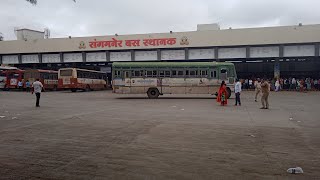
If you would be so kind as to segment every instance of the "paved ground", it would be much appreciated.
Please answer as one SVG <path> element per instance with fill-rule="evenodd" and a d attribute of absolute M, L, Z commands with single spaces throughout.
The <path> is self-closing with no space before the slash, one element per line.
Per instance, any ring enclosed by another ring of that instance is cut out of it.
<path fill-rule="evenodd" d="M 242 95 L 243 107 L 233 107 L 234 99 L 230 99 L 228 107 L 221 107 L 209 96 L 189 98 L 185 96 L 166 96 L 159 99 L 146 99 L 144 95 L 119 95 L 113 94 L 109 91 L 97 92 L 51 92 L 43 93 L 40 109 L 34 107 L 34 96 L 24 92 L 0 92 L 0 179 L 138 179 L 294 179 L 320 179 L 320 93 L 303 93 L 289 92 L 271 93 L 271 110 L 259 110 L 260 104 L 253 102 L 253 92 L 244 92 Z M 302 175 L 293 175 L 285 173 L 288 167 L 300 166 L 306 172 Z"/>

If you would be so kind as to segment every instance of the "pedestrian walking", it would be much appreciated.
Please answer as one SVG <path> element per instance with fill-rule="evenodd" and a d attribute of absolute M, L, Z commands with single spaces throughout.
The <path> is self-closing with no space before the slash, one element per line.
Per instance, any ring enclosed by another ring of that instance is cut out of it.
<path fill-rule="evenodd" d="M 40 107 L 40 99 L 42 90 L 45 90 L 42 83 L 38 80 L 40 79 L 36 79 L 36 80 L 32 85 L 33 91 L 32 89 L 32 94 L 35 93 L 36 97 L 36 107 Z"/>
<path fill-rule="evenodd" d="M 240 98 L 241 90 L 242 86 L 241 88 L 241 84 L 239 80 L 239 79 L 236 80 L 235 89 L 235 94 L 236 100 L 235 105 L 236 107 L 239 103 L 239 106 L 241 106 L 241 102 Z"/>
<path fill-rule="evenodd" d="M 261 80 L 259 79 L 258 78 L 256 82 L 255 80 L 255 102 L 257 102 L 257 98 L 258 96 L 261 92 Z"/>
<path fill-rule="evenodd" d="M 259 109 L 269 109 L 269 103 L 268 99 L 270 91 L 270 87 L 269 83 L 265 80 L 263 80 L 261 84 L 262 98 L 261 96 L 262 107 Z"/>
<path fill-rule="evenodd" d="M 222 81 L 221 85 L 219 89 L 217 100 L 217 102 L 220 102 L 221 104 L 221 106 L 227 105 L 227 98 L 228 94 L 226 86 L 225 81 Z"/>

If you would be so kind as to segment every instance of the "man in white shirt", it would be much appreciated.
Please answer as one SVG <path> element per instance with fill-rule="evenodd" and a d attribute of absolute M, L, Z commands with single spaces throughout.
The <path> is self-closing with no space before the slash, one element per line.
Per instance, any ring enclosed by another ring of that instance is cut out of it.
<path fill-rule="evenodd" d="M 249 88 L 252 89 L 253 85 L 253 80 L 250 79 L 249 82 Z"/>
<path fill-rule="evenodd" d="M 297 82 L 295 78 L 292 78 L 290 89 L 290 90 L 294 90 L 295 92 L 296 88 L 296 84 Z"/>
<path fill-rule="evenodd" d="M 256 92 L 255 98 L 255 102 L 257 102 L 257 98 L 258 96 L 261 92 L 261 80 L 259 79 L 258 78 L 255 82 L 255 94 Z"/>
<path fill-rule="evenodd" d="M 239 79 L 236 80 L 235 89 L 235 93 L 236 99 L 235 106 L 237 106 L 239 104 L 240 107 L 241 105 L 240 95 L 241 91 L 241 82 L 240 84 Z"/>
<path fill-rule="evenodd" d="M 39 103 L 42 90 L 43 88 L 44 90 L 43 85 L 39 80 L 40 79 L 36 79 L 36 81 L 32 84 L 32 88 L 33 88 L 32 94 L 35 93 L 36 97 L 36 107 L 40 107 Z"/>
<path fill-rule="evenodd" d="M 23 83 L 20 79 L 18 82 L 18 89 L 21 90 L 22 90 L 23 86 Z"/>

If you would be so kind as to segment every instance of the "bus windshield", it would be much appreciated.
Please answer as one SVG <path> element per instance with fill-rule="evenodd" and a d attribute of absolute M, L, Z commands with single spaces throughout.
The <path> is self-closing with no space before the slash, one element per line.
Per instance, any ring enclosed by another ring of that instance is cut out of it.
<path fill-rule="evenodd" d="M 70 69 L 66 70 L 60 70 L 60 76 L 72 76 L 72 70 Z"/>

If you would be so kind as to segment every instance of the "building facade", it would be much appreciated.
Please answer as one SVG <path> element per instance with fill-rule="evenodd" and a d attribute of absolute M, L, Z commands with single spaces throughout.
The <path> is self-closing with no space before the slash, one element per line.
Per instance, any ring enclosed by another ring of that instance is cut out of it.
<path fill-rule="evenodd" d="M 61 67 L 79 67 L 84 68 L 110 71 L 112 62 L 125 61 L 221 61 L 234 62 L 238 73 L 239 77 L 246 78 L 252 76 L 265 76 L 269 77 L 280 76 L 288 76 L 319 77 L 320 67 L 319 51 L 320 37 L 320 25 L 298 25 L 296 26 L 286 26 L 257 28 L 214 30 L 210 30 L 204 29 L 196 31 L 186 32 L 175 32 L 148 34 L 123 35 L 85 37 L 76 37 L 44 39 L 22 40 L 4 41 L 0 42 L 0 63 L 12 65 L 22 68 L 30 68 L 57 69 Z"/>

